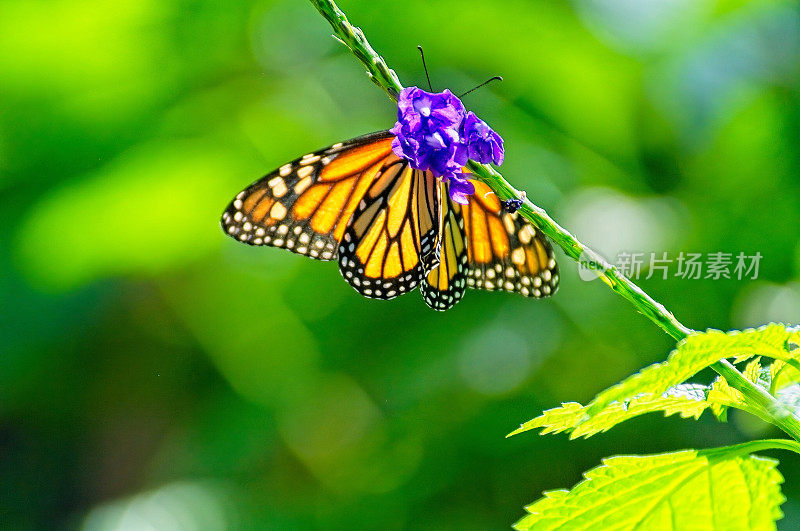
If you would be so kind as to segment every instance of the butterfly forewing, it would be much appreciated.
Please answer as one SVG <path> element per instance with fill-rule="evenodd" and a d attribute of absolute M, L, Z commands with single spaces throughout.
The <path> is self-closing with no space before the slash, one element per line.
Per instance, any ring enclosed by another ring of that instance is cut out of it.
<path fill-rule="evenodd" d="M 336 259 L 337 247 L 356 208 L 369 187 L 390 159 L 398 160 L 391 150 L 392 135 L 386 131 L 363 136 L 304 156 L 284 165 L 250 185 L 233 200 L 222 215 L 221 226 L 230 236 L 250 245 L 266 245 L 285 248 L 297 253 L 321 260 Z"/>

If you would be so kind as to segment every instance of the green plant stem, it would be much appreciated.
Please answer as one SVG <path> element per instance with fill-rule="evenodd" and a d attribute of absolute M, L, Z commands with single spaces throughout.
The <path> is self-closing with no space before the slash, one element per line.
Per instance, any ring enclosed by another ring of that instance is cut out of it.
<path fill-rule="evenodd" d="M 566 255 L 597 274 L 613 291 L 628 301 L 640 312 L 677 341 L 683 340 L 695 331 L 683 325 L 661 304 L 656 301 L 593 250 L 580 242 L 568 231 L 555 222 L 543 209 L 535 205 L 516 189 L 494 168 L 471 161 L 467 164 L 474 175 L 489 186 L 501 200 L 514 199 L 524 199 L 519 214 L 535 225 L 564 251 Z M 314 6 L 333 27 L 335 37 L 343 43 L 366 68 L 368 76 L 394 100 L 403 88 L 396 74 L 370 45 L 360 28 L 354 27 L 333 0 L 310 0 Z M 800 442 L 800 419 L 785 410 L 769 392 L 749 381 L 732 363 L 723 358 L 710 367 L 726 379 L 731 386 L 739 391 L 754 405 L 761 409 L 771 422 Z"/>
<path fill-rule="evenodd" d="M 370 45 L 360 28 L 352 26 L 345 15 L 333 1 L 319 0 L 310 0 L 316 8 L 331 25 L 334 31 L 334 36 L 347 47 L 366 68 L 366 72 L 369 78 L 389 95 L 395 101 L 403 87 L 394 71 L 388 67 L 385 61 Z"/>

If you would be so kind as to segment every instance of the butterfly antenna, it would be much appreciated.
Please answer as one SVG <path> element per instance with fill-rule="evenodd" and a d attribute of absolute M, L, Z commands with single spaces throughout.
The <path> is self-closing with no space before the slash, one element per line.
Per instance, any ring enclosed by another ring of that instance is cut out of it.
<path fill-rule="evenodd" d="M 467 91 L 460 95 L 459 94 L 459 98 L 462 98 L 472 92 L 488 84 L 493 81 L 503 81 L 503 78 L 500 76 L 495 76 L 491 78 L 471 89 Z"/>
<path fill-rule="evenodd" d="M 423 49 L 421 45 L 418 45 L 417 47 L 421 55 L 423 66 L 426 76 L 429 87 L 429 92 L 433 92 L 431 83 L 427 68 L 424 54 Z"/>

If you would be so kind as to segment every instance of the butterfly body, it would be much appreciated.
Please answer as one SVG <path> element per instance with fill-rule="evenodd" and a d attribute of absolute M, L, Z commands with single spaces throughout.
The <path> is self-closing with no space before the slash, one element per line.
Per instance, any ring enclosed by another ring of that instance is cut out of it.
<path fill-rule="evenodd" d="M 517 292 L 530 297 L 546 297 L 554 292 L 558 284 L 558 271 L 550 244 L 541 233 L 514 213 L 508 213 L 484 183 L 472 181 L 477 191 L 464 206 L 454 202 L 448 193 L 448 184 L 440 181 L 431 172 L 413 168 L 408 160 L 398 157 L 392 150 L 393 133 L 382 131 L 353 139 L 303 156 L 281 167 L 253 183 L 234 198 L 222 215 L 222 228 L 230 236 L 249 245 L 278 247 L 319 260 L 338 260 L 341 275 L 356 291 L 369 298 L 391 299 L 420 287 L 425 303 L 437 310 L 447 310 L 463 297 L 466 287 Z"/>

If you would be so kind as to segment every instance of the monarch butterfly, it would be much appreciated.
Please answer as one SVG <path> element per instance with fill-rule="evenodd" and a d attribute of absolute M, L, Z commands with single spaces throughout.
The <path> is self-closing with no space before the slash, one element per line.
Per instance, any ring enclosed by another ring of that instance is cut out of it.
<path fill-rule="evenodd" d="M 248 245 L 280 247 L 321 261 L 338 260 L 341 275 L 357 291 L 365 297 L 388 300 L 420 287 L 425 303 L 434 310 L 447 311 L 463 297 L 466 288 L 508 291 L 539 299 L 554 294 L 560 280 L 551 245 L 542 233 L 515 212 L 509 212 L 483 182 L 470 180 L 476 191 L 462 204 L 453 200 L 449 188 L 454 184 L 440 181 L 431 170 L 419 170 L 392 150 L 394 135 L 390 130 L 357 137 L 305 155 L 278 168 L 241 191 L 222 213 L 221 226 L 228 235 Z"/>

